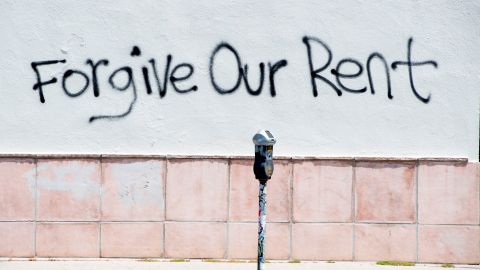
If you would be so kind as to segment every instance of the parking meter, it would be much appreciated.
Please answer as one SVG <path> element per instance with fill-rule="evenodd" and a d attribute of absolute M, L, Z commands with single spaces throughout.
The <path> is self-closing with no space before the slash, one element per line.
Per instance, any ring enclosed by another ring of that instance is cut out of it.
<path fill-rule="evenodd" d="M 254 168 L 253 168 L 256 179 L 267 182 L 271 177 L 273 173 L 273 159 L 272 161 L 273 153 L 273 146 L 276 142 L 274 137 L 268 130 L 262 129 L 257 132 L 253 137 L 253 141 L 255 145 L 255 155 Z"/>
<path fill-rule="evenodd" d="M 266 186 L 267 182 L 271 177 L 273 173 L 273 146 L 276 142 L 276 140 L 272 134 L 267 130 L 261 129 L 254 135 L 253 140 L 255 147 L 255 159 L 253 169 L 255 176 L 259 181 L 259 212 L 258 243 L 257 270 L 264 270 L 265 259 L 264 255 L 265 253 L 264 246 L 266 227 Z"/>

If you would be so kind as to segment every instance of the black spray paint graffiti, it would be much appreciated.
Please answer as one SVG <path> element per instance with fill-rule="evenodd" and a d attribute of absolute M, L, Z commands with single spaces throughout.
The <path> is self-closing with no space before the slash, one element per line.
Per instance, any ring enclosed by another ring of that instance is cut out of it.
<path fill-rule="evenodd" d="M 221 94 L 230 94 L 234 92 L 239 88 L 243 78 L 247 92 L 251 95 L 255 96 L 259 95 L 262 91 L 264 83 L 265 73 L 265 65 L 262 61 L 259 65 L 260 74 L 259 85 L 257 89 L 252 89 L 249 82 L 248 75 L 248 64 L 245 64 L 242 68 L 242 63 L 238 53 L 232 46 L 227 43 L 223 42 L 217 45 L 210 57 L 209 72 L 212 85 L 217 92 Z M 214 71 L 214 65 L 216 57 L 218 53 L 221 49 L 225 49 L 229 51 L 234 55 L 237 65 L 238 74 L 237 79 L 233 87 L 229 89 L 222 88 L 215 80 Z M 269 75 L 268 75 L 270 87 L 270 95 L 275 98 L 276 92 L 274 78 L 275 73 L 281 68 L 287 66 L 287 60 L 283 59 L 274 63 L 273 66 L 270 62 L 268 63 Z"/>
<path fill-rule="evenodd" d="M 347 87 L 343 81 L 360 77 L 364 71 L 364 67 L 360 61 L 352 58 L 341 59 L 334 68 L 330 69 L 330 73 L 335 77 L 335 83 L 321 73 L 327 70 L 332 62 L 333 54 L 327 43 L 315 37 L 305 36 L 301 39 L 305 47 L 313 96 L 317 98 L 319 90 L 318 81 L 322 82 L 340 96 L 345 92 L 352 93 L 363 93 L 370 89 L 370 93 L 374 95 L 376 90 L 373 81 L 372 63 L 375 59 L 382 64 L 386 80 L 387 92 L 388 99 L 393 99 L 390 67 L 395 70 L 402 66 L 407 66 L 410 87 L 415 97 L 423 103 L 429 103 L 432 94 L 425 95 L 415 86 L 413 68 L 419 66 L 430 65 L 437 68 L 438 64 L 434 60 L 422 61 L 412 61 L 412 54 L 413 37 L 407 41 L 407 56 L 405 61 L 393 61 L 389 66 L 384 56 L 377 52 L 370 53 L 366 61 L 366 71 L 368 79 L 368 87 L 354 88 Z M 222 42 L 215 47 L 210 56 L 209 63 L 209 71 L 210 81 L 214 90 L 221 95 L 232 94 L 243 85 L 248 93 L 253 96 L 257 96 L 261 94 L 267 79 L 269 93 L 272 98 L 277 95 L 275 76 L 281 69 L 287 67 L 288 61 L 284 59 L 269 63 L 259 62 L 258 67 L 258 83 L 256 87 L 252 86 L 252 77 L 249 73 L 249 65 L 243 63 L 239 53 L 230 43 Z M 148 60 L 148 64 L 141 67 L 141 73 L 146 94 L 151 95 L 156 87 L 159 97 L 164 99 L 170 86 L 177 94 L 185 94 L 197 91 L 199 87 L 195 84 L 185 87 L 185 83 L 193 76 L 195 69 L 193 63 L 173 63 L 173 55 L 167 54 L 162 75 L 158 72 L 156 59 L 152 58 Z M 75 98 L 85 93 L 92 83 L 93 97 L 99 97 L 101 93 L 98 72 L 98 68 L 106 68 L 111 62 L 107 59 L 93 60 L 88 58 L 84 63 L 90 67 L 90 75 L 80 69 L 67 69 L 61 77 L 61 86 L 64 92 L 68 97 Z M 129 66 L 121 66 L 111 72 L 107 79 L 108 83 L 113 90 L 124 92 L 130 89 L 132 96 L 128 107 L 123 113 L 108 115 L 94 115 L 89 118 L 89 122 L 104 119 L 111 120 L 120 119 L 130 114 L 138 100 L 137 86 L 133 69 Z M 236 62 L 237 77 L 229 87 L 221 86 L 217 80 L 214 71 L 219 57 L 218 53 L 223 50 L 231 54 Z M 32 62 L 31 66 L 35 73 L 37 82 L 33 85 L 33 89 L 38 91 L 40 102 L 46 103 L 44 91 L 46 86 L 57 83 L 58 79 L 54 77 L 43 81 L 39 68 L 43 66 L 68 63 L 65 59 L 43 61 Z M 73 75 L 82 79 L 84 83 L 81 89 L 71 90 L 68 85 L 68 81 Z M 320 59 L 313 59 L 313 51 L 322 49 L 327 56 L 320 65 L 315 65 Z M 130 57 L 140 57 L 142 53 L 139 47 L 134 45 L 130 53 Z M 356 72 L 348 73 L 342 71 L 347 64 L 355 68 Z M 127 79 L 125 83 L 120 84 L 117 79 L 122 73 Z"/>
<path fill-rule="evenodd" d="M 318 38 L 305 36 L 302 40 L 307 49 L 308 59 L 310 71 L 311 83 L 314 97 L 318 96 L 317 79 L 323 81 L 328 85 L 336 92 L 338 96 L 342 96 L 342 90 L 351 93 L 361 93 L 366 92 L 367 88 L 366 86 L 359 89 L 348 88 L 343 84 L 341 79 L 351 79 L 359 77 L 363 71 L 363 66 L 359 61 L 352 58 L 346 58 L 339 61 L 334 69 L 331 69 L 331 74 L 333 74 L 338 85 L 338 86 L 320 74 L 320 73 L 328 68 L 332 60 L 332 52 L 328 45 Z M 424 103 L 429 103 L 431 95 L 429 94 L 427 98 L 422 97 L 414 85 L 413 71 L 413 67 L 424 65 L 433 65 L 436 69 L 438 66 L 437 62 L 431 60 L 420 62 L 414 62 L 411 55 L 413 38 L 408 39 L 407 52 L 407 61 L 394 61 L 391 65 L 393 70 L 397 69 L 399 65 L 406 65 L 408 69 L 409 78 L 411 90 L 418 99 Z M 375 90 L 372 77 L 371 64 L 373 59 L 378 59 L 384 66 L 387 85 L 387 95 L 389 99 L 393 99 L 389 67 L 387 62 L 381 53 L 375 52 L 369 55 L 366 62 L 368 80 L 371 94 L 375 94 Z M 319 68 L 314 68 L 312 56 L 312 43 L 316 43 L 322 47 L 326 52 L 328 56 L 324 65 Z M 340 68 L 346 64 L 352 64 L 356 66 L 358 72 L 351 74 L 341 73 Z"/>
<path fill-rule="evenodd" d="M 148 61 L 153 72 L 156 84 L 160 98 L 164 98 L 169 85 L 178 93 L 182 94 L 198 90 L 196 85 L 186 89 L 181 88 L 178 83 L 188 79 L 194 72 L 193 64 L 185 63 L 176 64 L 170 72 L 172 60 L 172 56 L 167 54 L 163 79 L 160 79 L 157 71 L 157 67 L 155 59 L 151 59 Z M 131 88 L 132 94 L 132 99 L 127 109 L 123 113 L 111 115 L 94 115 L 89 118 L 89 122 L 93 122 L 100 119 L 108 119 L 113 120 L 125 117 L 130 114 L 137 100 L 137 89 L 132 68 L 128 66 L 123 66 L 114 70 L 108 78 L 108 82 L 111 88 L 118 91 L 125 91 Z M 67 69 L 62 77 L 62 89 L 66 95 L 73 98 L 82 95 L 87 89 L 90 84 L 90 77 L 84 72 L 79 70 Z M 38 90 L 41 103 L 45 103 L 45 99 L 43 91 L 44 86 L 56 83 L 58 79 L 54 77 L 47 81 L 42 81 L 37 67 L 44 65 L 50 65 L 60 63 L 66 63 L 65 59 L 60 60 L 55 60 L 36 62 L 32 62 L 31 65 L 36 74 L 37 82 L 33 87 L 34 90 Z M 101 92 L 99 87 L 97 70 L 100 65 L 109 66 L 109 60 L 103 59 L 96 62 L 88 58 L 85 63 L 90 66 L 94 97 L 99 97 Z M 68 78 L 76 73 L 84 79 L 84 83 L 83 88 L 74 92 L 68 88 L 67 83 Z M 150 81 L 149 69 L 146 65 L 141 68 L 147 95 L 151 95 L 153 93 Z M 125 85 L 120 85 L 116 82 L 116 78 L 123 73 L 127 78 Z M 141 50 L 135 45 L 130 54 L 133 57 L 141 56 Z M 179 76 L 184 71 L 182 69 L 187 70 L 186 75 Z"/>

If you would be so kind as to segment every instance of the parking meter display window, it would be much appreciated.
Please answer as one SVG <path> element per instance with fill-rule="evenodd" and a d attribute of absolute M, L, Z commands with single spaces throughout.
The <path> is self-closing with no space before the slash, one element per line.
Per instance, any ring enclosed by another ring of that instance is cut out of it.
<path fill-rule="evenodd" d="M 273 173 L 273 168 L 274 170 L 272 158 L 273 154 L 273 146 L 269 145 L 261 146 L 263 145 L 256 145 L 255 148 L 255 152 L 254 173 L 257 179 L 262 180 L 266 180 L 270 179 Z"/>

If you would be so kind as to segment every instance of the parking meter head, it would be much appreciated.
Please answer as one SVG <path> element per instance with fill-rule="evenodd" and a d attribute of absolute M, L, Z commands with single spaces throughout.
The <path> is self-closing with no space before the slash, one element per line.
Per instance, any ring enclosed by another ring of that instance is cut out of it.
<path fill-rule="evenodd" d="M 255 145 L 262 145 L 266 146 L 269 145 L 273 146 L 276 142 L 276 140 L 274 136 L 267 130 L 265 129 L 261 129 L 255 134 L 252 140 Z"/>
<path fill-rule="evenodd" d="M 262 181 L 266 181 L 271 178 L 274 169 L 273 162 L 273 146 L 276 142 L 275 137 L 267 130 L 261 129 L 254 135 L 253 140 L 255 147 L 255 159 L 253 169 L 256 179 Z"/>

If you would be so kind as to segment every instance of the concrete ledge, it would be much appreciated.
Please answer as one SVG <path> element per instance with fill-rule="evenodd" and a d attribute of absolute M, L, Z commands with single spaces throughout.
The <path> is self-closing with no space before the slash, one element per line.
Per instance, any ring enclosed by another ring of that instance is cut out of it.
<path fill-rule="evenodd" d="M 26 158 L 49 159 L 89 159 L 112 158 L 127 158 L 150 159 L 253 159 L 255 156 L 247 155 L 172 155 L 150 154 L 126 154 L 121 153 L 117 154 L 69 154 L 43 153 L 39 154 L 19 153 L 0 153 L 0 158 Z M 274 156 L 274 159 L 279 160 L 344 160 L 367 161 L 381 161 L 404 162 L 420 161 L 423 162 L 457 162 L 464 163 L 468 162 L 468 158 L 436 157 L 364 157 L 342 156 Z"/>

